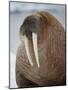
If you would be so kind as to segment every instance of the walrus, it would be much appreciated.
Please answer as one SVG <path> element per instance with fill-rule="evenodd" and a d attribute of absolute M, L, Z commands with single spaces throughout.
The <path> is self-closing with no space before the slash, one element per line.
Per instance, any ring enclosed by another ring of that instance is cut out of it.
<path fill-rule="evenodd" d="M 41 12 L 37 12 L 30 15 L 25 18 L 24 21 L 20 27 L 20 31 L 19 34 L 21 42 L 18 48 L 16 58 L 16 81 L 19 88 L 26 87 L 34 87 L 50 86 L 65 85 L 66 83 L 66 70 L 65 65 L 66 67 L 65 60 L 65 31 L 59 20 L 57 20 L 55 16 L 51 15 L 49 12 L 43 11 L 39 11 Z"/>

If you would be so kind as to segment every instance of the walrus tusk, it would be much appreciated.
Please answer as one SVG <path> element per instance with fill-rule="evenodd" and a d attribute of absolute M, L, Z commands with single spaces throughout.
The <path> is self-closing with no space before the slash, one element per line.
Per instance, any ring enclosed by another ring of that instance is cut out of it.
<path fill-rule="evenodd" d="M 38 53 L 37 40 L 37 34 L 36 33 L 32 33 L 32 37 L 33 43 L 34 52 L 36 60 L 38 67 L 39 69 L 40 65 L 39 60 Z"/>
<path fill-rule="evenodd" d="M 32 58 L 30 54 L 30 48 L 31 48 L 29 44 L 30 43 L 28 38 L 27 38 L 25 34 L 24 37 L 25 48 L 27 55 L 30 65 L 33 66 Z"/>

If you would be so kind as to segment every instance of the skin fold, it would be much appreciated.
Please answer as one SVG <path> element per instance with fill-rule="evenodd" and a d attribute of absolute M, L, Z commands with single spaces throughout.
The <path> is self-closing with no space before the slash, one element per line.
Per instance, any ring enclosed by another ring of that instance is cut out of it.
<path fill-rule="evenodd" d="M 65 68 L 66 70 L 65 61 L 65 31 L 63 27 L 60 22 L 61 21 L 59 21 L 52 15 L 50 13 L 41 11 L 42 12 L 38 12 L 30 16 L 26 17 L 26 18 L 20 28 L 20 38 L 21 42 L 18 48 L 16 58 L 16 80 L 18 87 L 31 87 L 44 86 L 48 86 L 65 85 L 66 83 L 66 73 Z M 26 44 L 27 43 L 26 47 L 30 48 L 29 49 L 28 51 L 30 55 L 29 54 L 29 58 L 28 57 L 27 53 L 26 53 L 27 51 L 25 47 L 24 36 L 28 37 L 27 38 Z M 34 32 L 35 36 L 35 37 L 32 36 Z M 32 63 L 31 65 L 29 60 L 32 60 L 31 61 Z M 33 39 L 33 38 L 35 38 L 34 42 Z M 34 49 L 35 47 L 36 49 L 36 50 Z M 28 44 L 27 42 L 28 40 Z M 31 56 L 31 59 L 30 59 L 30 58 Z M 35 43 L 37 44 L 34 44 Z"/>

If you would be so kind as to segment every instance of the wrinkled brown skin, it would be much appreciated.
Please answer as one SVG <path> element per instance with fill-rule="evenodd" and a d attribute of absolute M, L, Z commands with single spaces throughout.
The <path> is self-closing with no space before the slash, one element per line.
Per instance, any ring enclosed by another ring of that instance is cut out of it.
<path fill-rule="evenodd" d="M 25 49 L 24 42 L 21 42 L 21 43 L 18 49 L 16 59 L 16 80 L 18 87 L 27 87 L 48 86 L 61 85 L 65 85 L 66 83 L 65 66 L 65 33 L 64 29 L 58 20 L 53 16 L 47 12 L 39 12 L 35 14 L 34 15 L 34 16 L 38 15 L 42 18 L 40 20 L 41 26 L 40 24 L 41 31 L 37 34 L 38 36 L 38 50 L 40 63 L 40 67 L 39 69 L 35 63 L 33 67 L 29 64 L 29 63 L 26 53 Z"/>

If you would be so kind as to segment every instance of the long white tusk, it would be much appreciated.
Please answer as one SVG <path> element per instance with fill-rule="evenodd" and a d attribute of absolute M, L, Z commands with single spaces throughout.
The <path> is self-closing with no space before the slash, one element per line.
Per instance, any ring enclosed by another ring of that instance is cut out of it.
<path fill-rule="evenodd" d="M 36 61 L 39 68 L 40 66 L 38 54 L 38 50 L 37 43 L 37 34 L 36 33 L 32 33 L 33 46 L 36 59 Z"/>
<path fill-rule="evenodd" d="M 31 57 L 30 52 L 30 48 L 29 43 L 30 43 L 27 37 L 26 36 L 25 34 L 24 37 L 25 47 L 28 59 L 31 66 L 33 66 L 32 58 Z"/>

